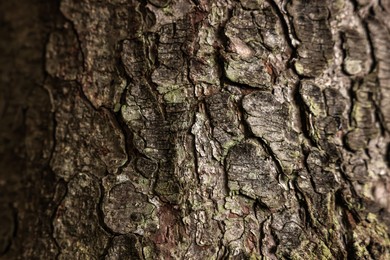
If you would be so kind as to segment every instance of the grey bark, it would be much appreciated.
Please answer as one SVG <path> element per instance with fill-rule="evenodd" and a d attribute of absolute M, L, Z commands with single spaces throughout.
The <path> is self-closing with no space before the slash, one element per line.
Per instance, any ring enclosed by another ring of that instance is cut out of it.
<path fill-rule="evenodd" d="M 389 171 L 390 157 L 390 19 L 390 2 L 362 0 L 314 1 L 252 0 L 162 0 L 139 1 L 133 0 L 70 0 L 52 1 L 0 1 L 1 46 L 0 133 L 0 258 L 5 259 L 389 259 L 390 191 Z"/>

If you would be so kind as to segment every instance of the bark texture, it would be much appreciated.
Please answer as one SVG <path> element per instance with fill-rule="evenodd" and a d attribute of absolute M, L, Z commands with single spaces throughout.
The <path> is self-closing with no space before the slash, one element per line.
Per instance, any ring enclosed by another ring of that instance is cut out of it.
<path fill-rule="evenodd" d="M 291 0 L 148 0 L 59 0 L 0 1 L 1 73 L 0 106 L 0 258 L 9 259 L 390 259 L 390 135 L 390 1 L 371 0 Z"/>

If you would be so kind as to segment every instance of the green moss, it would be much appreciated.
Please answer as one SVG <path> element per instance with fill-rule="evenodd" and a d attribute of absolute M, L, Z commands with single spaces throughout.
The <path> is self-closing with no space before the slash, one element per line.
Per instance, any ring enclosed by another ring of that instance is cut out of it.
<path fill-rule="evenodd" d="M 234 197 L 239 194 L 239 189 L 238 191 L 239 187 L 237 190 L 231 190 L 229 191 L 229 195 L 230 197 Z"/>
<path fill-rule="evenodd" d="M 149 246 L 145 246 L 147 247 L 143 247 L 142 252 L 143 250 L 143 255 L 145 258 L 146 259 L 153 259 L 155 254 L 153 251 L 153 248 Z"/>
<path fill-rule="evenodd" d="M 333 255 L 331 253 L 330 249 L 326 246 L 324 242 L 320 241 L 312 242 L 314 241 L 304 240 L 297 249 L 292 252 L 291 257 L 294 260 L 300 260 L 304 259 L 311 260 L 323 260 L 334 259 Z"/>
<path fill-rule="evenodd" d="M 357 74 L 363 70 L 362 65 L 360 60 L 355 60 L 347 59 L 343 62 L 345 62 L 345 69 L 348 73 L 353 74 L 351 75 Z"/>
<path fill-rule="evenodd" d="M 299 75 L 303 75 L 304 73 L 304 68 L 302 64 L 300 62 L 296 61 L 294 64 L 295 69 L 296 71 Z"/>
<path fill-rule="evenodd" d="M 236 145 L 245 138 L 243 137 L 245 136 L 241 135 L 234 138 L 233 138 L 226 142 L 222 144 L 223 151 L 223 155 L 221 159 L 223 160 L 226 156 L 231 148 Z"/>
<path fill-rule="evenodd" d="M 167 5 L 167 6 L 161 9 L 165 15 L 169 16 L 173 16 L 173 10 L 171 6 L 172 5 Z"/>
<path fill-rule="evenodd" d="M 121 104 L 120 103 L 116 103 L 118 104 L 115 104 L 113 109 L 115 113 L 116 112 L 119 112 L 121 108 Z"/>
<path fill-rule="evenodd" d="M 262 259 L 261 256 L 257 253 L 254 252 L 250 254 L 252 255 L 249 256 L 249 260 L 258 260 Z"/>
<path fill-rule="evenodd" d="M 184 102 L 186 97 L 184 91 L 184 89 L 177 89 L 172 91 L 171 91 L 165 94 L 164 96 L 164 100 L 169 103 L 182 103 Z"/>
<path fill-rule="evenodd" d="M 135 120 L 140 119 L 142 116 L 140 112 L 138 111 L 133 110 L 132 108 L 126 105 L 122 105 L 120 109 L 122 115 L 125 121 L 129 122 Z"/>

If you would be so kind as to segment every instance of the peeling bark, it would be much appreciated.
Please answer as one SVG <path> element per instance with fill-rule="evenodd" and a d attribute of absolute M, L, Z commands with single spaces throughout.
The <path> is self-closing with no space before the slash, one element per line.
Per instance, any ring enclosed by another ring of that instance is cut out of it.
<path fill-rule="evenodd" d="M 1 38 L 0 139 L 0 257 L 6 259 L 324 259 L 390 259 L 390 253 L 390 151 L 390 51 L 390 4 L 385 1 L 341 0 L 337 1 L 227 0 L 167 0 L 163 1 L 109 0 L 62 0 L 54 1 L 23 0 L 19 7 L 11 1 L 0 3 Z"/>

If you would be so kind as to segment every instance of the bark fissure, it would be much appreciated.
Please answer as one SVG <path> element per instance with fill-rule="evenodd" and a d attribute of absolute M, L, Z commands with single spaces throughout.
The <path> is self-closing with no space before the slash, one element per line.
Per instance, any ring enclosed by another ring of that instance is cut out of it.
<path fill-rule="evenodd" d="M 0 3 L 0 35 L 7 40 L 0 44 L 0 64 L 2 71 L 0 94 L 0 139 L 0 186 L 3 195 L 0 199 L 0 241 L 0 256 L 11 259 L 289 259 L 387 259 L 389 255 L 390 177 L 389 57 L 390 25 L 386 18 L 390 13 L 390 5 L 382 1 L 344 0 L 339 1 L 271 0 L 184 0 L 144 1 L 122 0 L 59 0 L 49 5 L 38 0 L 23 0 L 18 12 L 12 2 Z M 15 96 L 15 101 L 4 97 Z"/>

